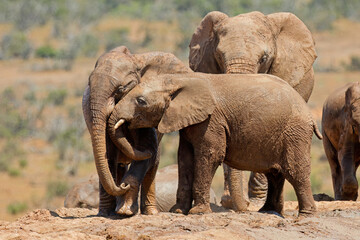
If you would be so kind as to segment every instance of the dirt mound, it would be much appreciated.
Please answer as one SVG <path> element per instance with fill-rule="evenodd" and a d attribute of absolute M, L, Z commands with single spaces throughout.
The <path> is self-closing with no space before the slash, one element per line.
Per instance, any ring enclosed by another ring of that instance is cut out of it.
<path fill-rule="evenodd" d="M 77 208 L 70 209 L 62 208 L 52 211 L 41 209 L 31 212 L 13 222 L 0 221 L 0 239 L 297 239 L 301 238 L 336 239 L 357 239 L 360 235 L 360 202 L 346 202 L 333 201 L 329 202 L 316 202 L 318 210 L 315 216 L 297 218 L 297 202 L 286 202 L 284 218 L 275 214 L 256 213 L 259 204 L 251 203 L 249 212 L 243 213 L 228 212 L 224 209 L 220 209 L 212 214 L 183 216 L 179 214 L 163 213 L 153 216 L 136 215 L 130 218 L 122 218 L 118 217 L 106 218 L 96 216 L 97 211 Z"/>

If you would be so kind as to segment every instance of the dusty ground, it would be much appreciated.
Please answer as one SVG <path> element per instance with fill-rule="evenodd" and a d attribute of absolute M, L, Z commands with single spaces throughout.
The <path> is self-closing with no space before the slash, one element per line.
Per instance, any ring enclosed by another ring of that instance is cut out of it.
<path fill-rule="evenodd" d="M 62 208 L 52 211 L 41 209 L 30 212 L 13 222 L 0 221 L 0 239 L 302 239 L 360 239 L 360 202 L 317 202 L 318 211 L 314 216 L 297 218 L 297 202 L 287 201 L 285 205 L 284 218 L 276 215 L 255 212 L 260 204 L 250 204 L 250 211 L 243 213 L 228 212 L 219 207 L 211 214 L 187 216 L 169 213 L 161 213 L 155 216 L 138 215 L 125 219 L 96 217 L 96 210 L 80 209 L 70 209 Z"/>

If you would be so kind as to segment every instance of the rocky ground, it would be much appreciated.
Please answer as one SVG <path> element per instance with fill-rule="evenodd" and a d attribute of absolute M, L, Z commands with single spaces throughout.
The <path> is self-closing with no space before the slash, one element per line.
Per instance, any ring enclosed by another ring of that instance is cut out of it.
<path fill-rule="evenodd" d="M 41 209 L 30 212 L 13 222 L 0 221 L 0 239 L 310 239 L 314 238 L 321 239 L 360 239 L 360 202 L 342 202 L 338 201 L 326 202 L 317 202 L 318 212 L 312 217 L 297 217 L 297 202 L 285 202 L 284 218 L 274 214 L 259 213 L 255 211 L 260 205 L 252 202 L 248 212 L 242 213 L 229 212 L 222 208 L 218 207 L 213 208 L 214 213 L 210 214 L 187 216 L 169 213 L 161 213 L 155 216 L 138 215 L 122 219 L 118 217 L 106 218 L 96 216 L 97 210 L 75 208 L 71 209 L 62 208 L 52 211 Z"/>

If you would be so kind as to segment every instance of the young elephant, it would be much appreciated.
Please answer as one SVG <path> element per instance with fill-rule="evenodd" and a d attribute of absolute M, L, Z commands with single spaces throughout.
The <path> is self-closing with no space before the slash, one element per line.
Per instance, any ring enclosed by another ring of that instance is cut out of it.
<path fill-rule="evenodd" d="M 313 200 L 310 183 L 310 151 L 312 136 L 314 131 L 320 139 L 320 134 L 305 102 L 298 93 L 285 82 L 274 76 L 258 74 L 250 75 L 215 75 L 199 73 L 164 75 L 155 80 L 142 83 L 138 85 L 116 105 L 109 119 L 109 127 L 117 128 L 125 123 L 130 129 L 134 128 L 157 127 L 160 132 L 165 133 L 180 130 L 180 141 L 178 154 L 179 174 L 179 182 L 177 196 L 177 203 L 172 210 L 176 212 L 193 214 L 211 212 L 209 204 L 209 190 L 213 176 L 218 166 L 223 162 L 236 169 L 253 171 L 265 173 L 269 184 L 267 198 L 264 205 L 259 211 L 275 211 L 281 214 L 283 207 L 283 186 L 286 178 L 292 185 L 297 195 L 300 213 L 313 213 L 316 207 Z M 190 207 L 194 199 L 194 207 Z"/>
<path fill-rule="evenodd" d="M 332 174 L 333 187 L 335 195 L 335 200 L 356 200 L 358 196 L 358 183 L 356 177 L 356 171 L 360 163 L 360 139 L 359 135 L 360 121 L 360 87 L 359 82 L 348 84 L 338 89 L 329 96 L 325 102 L 323 108 L 322 120 L 323 142 L 325 152 L 329 162 Z"/>

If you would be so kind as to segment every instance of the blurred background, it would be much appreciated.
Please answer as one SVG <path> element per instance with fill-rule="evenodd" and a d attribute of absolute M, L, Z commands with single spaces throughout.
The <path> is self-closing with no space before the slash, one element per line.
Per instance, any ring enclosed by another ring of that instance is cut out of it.
<path fill-rule="evenodd" d="M 313 34 L 315 40 L 318 57 L 314 65 L 315 73 L 315 87 L 309 103 L 319 127 L 323 102 L 332 91 L 346 83 L 360 80 L 360 0 L 200 0 L 56 0 L 0 0 L 0 220 L 14 220 L 25 212 L 37 208 L 46 208 L 53 209 L 63 206 L 64 197 L 73 184 L 96 172 L 92 152 L 91 141 L 82 116 L 81 103 L 82 94 L 97 58 L 103 53 L 119 45 L 126 45 L 134 54 L 149 51 L 159 51 L 172 52 L 187 64 L 188 46 L 192 34 L 201 20 L 209 11 L 216 10 L 224 12 L 231 16 L 256 10 L 267 14 L 275 12 L 287 11 L 295 14 L 306 24 Z M 325 193 L 333 197 L 330 169 L 320 141 L 314 138 L 312 148 L 312 189 L 314 193 Z M 162 147 L 161 167 L 175 163 L 178 141 L 176 132 L 163 137 Z M 214 178 L 213 186 L 219 199 L 222 193 L 223 183 L 222 168 L 219 168 Z M 285 193 L 285 200 L 297 200 L 293 190 L 287 183 Z"/>

